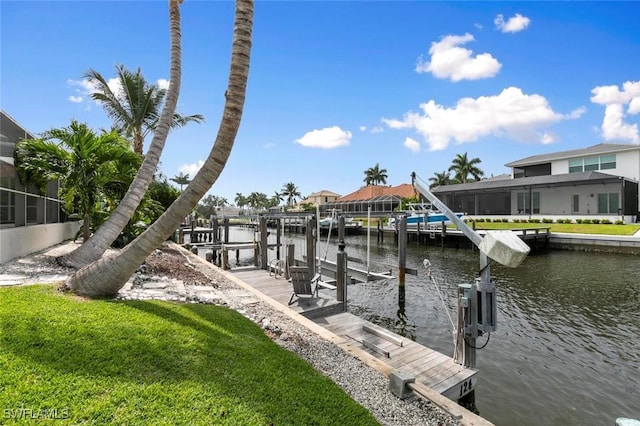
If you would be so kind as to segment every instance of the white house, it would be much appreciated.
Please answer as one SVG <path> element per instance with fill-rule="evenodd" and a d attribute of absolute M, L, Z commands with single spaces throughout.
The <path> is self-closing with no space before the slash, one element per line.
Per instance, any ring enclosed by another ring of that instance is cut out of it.
<path fill-rule="evenodd" d="M 14 165 L 14 152 L 16 143 L 21 139 L 35 137 L 0 109 L 0 263 L 4 263 L 14 258 L 38 251 L 74 237 L 79 227 L 79 221 L 65 222 L 65 217 L 61 210 L 57 193 L 58 189 L 58 182 L 50 182 L 47 186 L 45 194 L 40 194 L 39 190 L 32 185 L 25 186 L 18 177 Z"/>
<path fill-rule="evenodd" d="M 529 157 L 506 164 L 512 171 L 511 176 L 507 175 L 466 184 L 447 185 L 436 188 L 433 192 L 455 210 L 462 210 L 473 216 L 522 216 L 554 219 L 573 217 L 586 217 L 633 222 L 638 221 L 640 166 L 640 144 L 615 144 L 601 143 L 587 148 L 540 155 Z"/>

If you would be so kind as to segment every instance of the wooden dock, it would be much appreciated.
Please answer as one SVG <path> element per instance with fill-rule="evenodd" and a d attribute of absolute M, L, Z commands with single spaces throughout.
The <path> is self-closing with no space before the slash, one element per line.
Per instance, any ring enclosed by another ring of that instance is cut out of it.
<path fill-rule="evenodd" d="M 320 288 L 318 297 L 305 297 L 295 298 L 292 304 L 287 306 L 292 293 L 292 284 L 284 278 L 252 266 L 232 269 L 226 272 L 282 305 L 284 309 L 289 309 L 310 319 L 345 342 L 346 349 L 354 349 L 366 352 L 376 359 L 381 371 L 388 372 L 398 370 L 415 375 L 417 383 L 428 387 L 452 400 L 456 401 L 468 393 L 475 389 L 478 371 L 452 362 L 452 357 L 440 353 L 403 337 L 358 317 L 343 310 L 343 303 L 336 300 L 336 290 Z"/>
<path fill-rule="evenodd" d="M 314 320 L 319 324 L 333 333 L 346 338 L 349 343 L 366 351 L 394 370 L 398 370 L 410 373 L 416 377 L 416 381 L 453 400 L 457 400 L 476 388 L 477 370 L 465 367 L 454 362 L 451 356 L 447 356 L 362 319 L 347 312 Z"/>

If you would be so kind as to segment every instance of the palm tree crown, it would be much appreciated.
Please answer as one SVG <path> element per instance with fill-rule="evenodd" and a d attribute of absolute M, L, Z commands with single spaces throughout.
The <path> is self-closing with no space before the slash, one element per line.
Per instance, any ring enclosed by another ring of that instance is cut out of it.
<path fill-rule="evenodd" d="M 463 154 L 457 154 L 448 170 L 454 172 L 454 181 L 457 183 L 465 183 L 470 182 L 469 176 L 470 174 L 474 181 L 479 181 L 484 174 L 484 173 L 477 165 L 481 163 L 481 161 L 478 157 L 469 160 L 466 152 Z"/>
<path fill-rule="evenodd" d="M 185 174 L 181 172 L 179 174 L 169 179 L 172 181 L 179 185 L 180 185 L 180 191 L 184 190 L 183 189 L 183 185 L 187 185 L 191 182 L 189 174 Z"/>
<path fill-rule="evenodd" d="M 430 177 L 429 180 L 431 182 L 429 186 L 429 189 L 439 186 L 447 185 L 451 183 L 451 178 L 449 172 L 445 171 L 444 171 L 440 173 L 434 173 L 434 176 Z"/>
<path fill-rule="evenodd" d="M 371 185 L 386 184 L 387 177 L 388 177 L 386 169 L 380 169 L 377 162 L 375 166 L 365 170 L 365 176 L 364 181 L 367 186 Z"/>
<path fill-rule="evenodd" d="M 118 89 L 112 89 L 105 78 L 92 68 L 83 75 L 94 88 L 95 92 L 91 94 L 92 99 L 102 104 L 107 114 L 114 121 L 114 128 L 131 138 L 134 151 L 142 156 L 143 151 L 143 145 L 145 137 L 156 128 L 160 117 L 161 108 L 168 90 L 147 82 L 139 68 L 134 72 L 128 70 L 122 65 L 116 65 Z M 187 116 L 174 113 L 170 128 L 182 127 L 190 122 L 202 123 L 205 118 L 199 114 Z"/>
<path fill-rule="evenodd" d="M 284 184 L 281 190 L 280 195 L 286 199 L 286 203 L 288 207 L 294 206 L 293 205 L 301 195 L 296 185 L 292 181 Z"/>

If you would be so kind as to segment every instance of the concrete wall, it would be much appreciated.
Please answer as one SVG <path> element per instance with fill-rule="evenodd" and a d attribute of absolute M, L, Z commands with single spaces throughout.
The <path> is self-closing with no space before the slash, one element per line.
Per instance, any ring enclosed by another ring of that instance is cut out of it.
<path fill-rule="evenodd" d="M 80 227 L 81 221 L 71 222 L 47 224 L 10 228 L 0 229 L 0 264 L 5 263 L 15 258 L 20 257 L 42 250 L 46 248 L 60 243 L 66 240 L 73 239 Z"/>

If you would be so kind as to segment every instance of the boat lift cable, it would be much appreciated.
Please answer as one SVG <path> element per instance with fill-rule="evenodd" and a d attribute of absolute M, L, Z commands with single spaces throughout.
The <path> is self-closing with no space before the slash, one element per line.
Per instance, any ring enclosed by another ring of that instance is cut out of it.
<path fill-rule="evenodd" d="M 452 329 L 452 334 L 455 336 L 455 330 L 456 326 L 446 305 L 444 299 L 437 283 L 435 279 L 432 274 L 430 261 L 428 259 L 424 259 L 423 264 L 427 270 L 427 275 L 429 279 L 434 285 L 437 291 L 438 295 L 446 313 L 451 325 Z M 455 337 L 454 338 L 454 344 L 455 342 Z"/>

